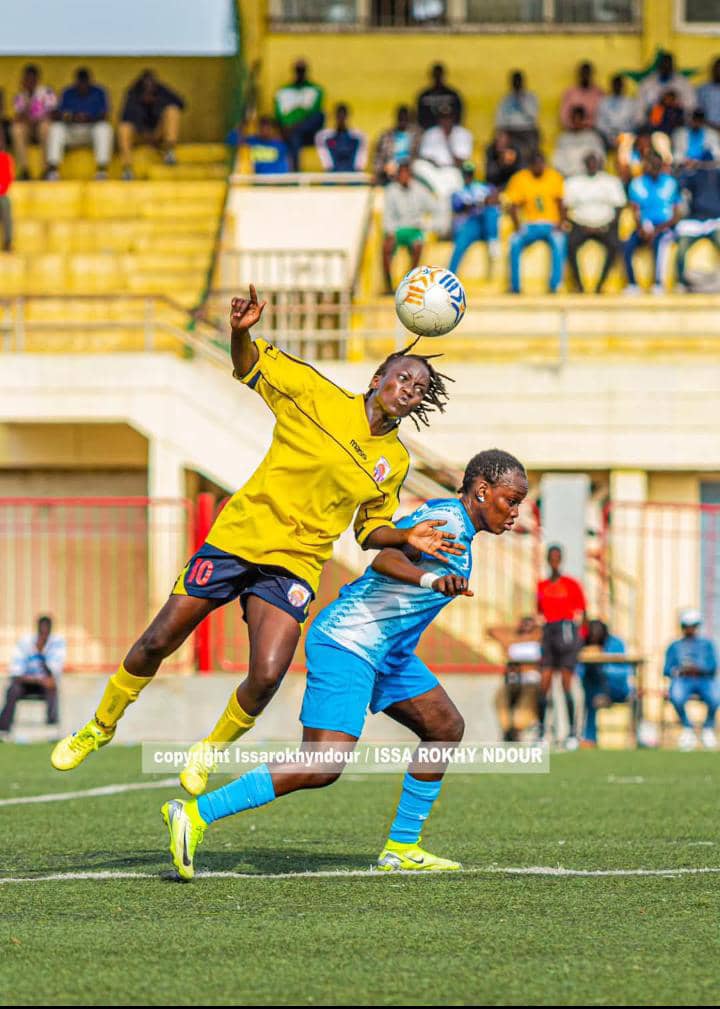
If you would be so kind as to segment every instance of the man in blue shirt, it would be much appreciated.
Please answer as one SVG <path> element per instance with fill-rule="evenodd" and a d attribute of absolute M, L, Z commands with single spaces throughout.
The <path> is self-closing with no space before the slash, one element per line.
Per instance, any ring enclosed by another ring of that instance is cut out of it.
<path fill-rule="evenodd" d="M 44 699 L 46 706 L 46 721 L 48 725 L 55 725 L 59 722 L 58 703 L 58 684 L 65 663 L 66 643 L 62 637 L 52 633 L 52 619 L 48 616 L 39 616 L 36 633 L 25 636 L 17 642 L 11 659 L 9 671 L 10 679 L 4 706 L 0 714 L 0 736 L 11 732 L 16 706 L 19 701 L 29 697 Z"/>
<path fill-rule="evenodd" d="M 254 175 L 275 175 L 287 173 L 290 169 L 288 147 L 284 140 L 278 138 L 273 119 L 267 115 L 259 118 L 257 134 L 243 137 L 240 126 L 229 133 L 226 141 L 233 146 L 245 145 L 248 149 Z"/>
<path fill-rule="evenodd" d="M 420 517 L 444 526 L 463 550 L 440 561 L 408 548 L 382 550 L 362 576 L 342 589 L 340 596 L 317 616 L 306 638 L 307 684 L 300 717 L 303 727 L 303 751 L 314 757 L 332 752 L 320 768 L 303 763 L 262 765 L 233 782 L 188 803 L 173 799 L 161 808 L 170 833 L 170 848 L 178 875 L 189 880 L 194 875 L 193 854 L 210 822 L 272 802 L 275 798 L 301 789 L 322 787 L 337 780 L 362 731 L 368 707 L 373 713 L 382 712 L 416 733 L 424 744 L 459 743 L 464 731 L 463 718 L 431 670 L 413 653 L 423 631 L 455 595 L 472 595 L 468 587 L 471 570 L 471 543 L 478 531 L 499 535 L 512 528 L 529 486 L 523 464 L 506 452 L 491 449 L 472 457 L 466 468 L 459 498 L 429 501 L 397 525 L 407 529 Z M 388 839 L 377 863 L 380 870 L 446 871 L 460 869 L 459 863 L 430 854 L 419 847 L 421 829 L 440 791 L 446 762 L 423 762 L 421 757 L 405 775 L 402 793 Z"/>
<path fill-rule="evenodd" d="M 697 92 L 697 105 L 703 109 L 707 124 L 712 128 L 720 131 L 720 57 L 713 62 L 709 81 L 701 86 Z"/>
<path fill-rule="evenodd" d="M 90 71 L 81 67 L 76 73 L 75 84 L 65 89 L 55 114 L 56 121 L 51 124 L 48 135 L 47 158 L 48 168 L 46 178 L 54 180 L 59 178 L 58 168 L 63 158 L 66 146 L 92 146 L 97 166 L 96 179 L 107 179 L 107 167 L 112 155 L 113 143 L 112 125 L 107 121 L 109 110 L 106 93 L 104 89 L 92 83 Z"/>
<path fill-rule="evenodd" d="M 577 669 L 583 688 L 584 696 L 585 718 L 581 745 L 593 747 L 597 745 L 597 709 L 609 707 L 613 704 L 628 702 L 632 693 L 630 678 L 633 669 L 629 663 L 610 661 L 599 664 L 590 662 L 580 663 Z M 618 637 L 610 633 L 607 625 L 602 620 L 590 620 L 588 624 L 587 637 L 585 643 L 585 648 L 595 648 L 605 654 L 623 655 L 626 650 L 624 642 Z"/>
<path fill-rule="evenodd" d="M 681 721 L 682 729 L 679 739 L 679 748 L 683 750 L 694 749 L 697 743 L 695 732 L 687 714 L 686 705 L 691 696 L 696 696 L 707 705 L 707 715 L 701 734 L 702 744 L 709 749 L 717 746 L 714 728 L 716 712 L 720 704 L 720 692 L 716 678 L 717 662 L 715 647 L 711 639 L 699 636 L 698 630 L 702 622 L 702 614 L 696 609 L 686 609 L 680 615 L 682 638 L 673 642 L 666 651 L 664 674 L 670 681 L 668 695 Z"/>
<path fill-rule="evenodd" d="M 636 280 L 633 264 L 633 255 L 640 246 L 650 246 L 654 259 L 654 283 L 652 289 L 652 294 L 662 294 L 670 248 L 675 238 L 674 228 L 681 216 L 681 194 L 676 180 L 663 170 L 663 160 L 652 151 L 646 159 L 645 172 L 630 183 L 628 196 L 636 221 L 636 229 L 624 244 L 624 257 L 628 283 L 624 293 L 634 295 L 641 292 Z"/>
<path fill-rule="evenodd" d="M 367 138 L 365 134 L 348 126 L 349 109 L 346 104 L 337 104 L 335 111 L 336 124 L 334 129 L 329 128 L 321 130 L 315 136 L 316 149 L 325 170 L 332 172 L 357 172 L 365 169 L 367 162 Z"/>
<path fill-rule="evenodd" d="M 463 187 L 452 195 L 451 202 L 453 213 L 453 231 L 455 243 L 449 266 L 451 272 L 456 273 L 465 254 L 475 242 L 487 242 L 488 258 L 488 275 L 492 274 L 493 266 L 499 256 L 499 211 L 497 190 L 492 186 L 475 178 L 475 165 L 471 162 L 464 162 L 462 166 Z"/>
<path fill-rule="evenodd" d="M 677 280 L 682 289 L 688 289 L 689 285 L 686 273 L 686 259 L 690 248 L 696 243 L 704 238 L 708 239 L 720 253 L 720 169 L 717 164 L 709 160 L 702 160 L 695 165 L 693 170 L 684 174 L 679 181 L 681 187 L 689 197 L 689 204 L 687 216 L 677 224 L 678 247 L 677 256 Z"/>

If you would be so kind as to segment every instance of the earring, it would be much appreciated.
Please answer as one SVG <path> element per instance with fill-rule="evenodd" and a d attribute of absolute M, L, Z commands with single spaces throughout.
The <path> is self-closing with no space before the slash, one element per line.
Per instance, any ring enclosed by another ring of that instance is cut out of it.
<path fill-rule="evenodd" d="M 484 495 L 478 494 L 476 496 L 479 503 L 484 503 L 485 499 Z"/>

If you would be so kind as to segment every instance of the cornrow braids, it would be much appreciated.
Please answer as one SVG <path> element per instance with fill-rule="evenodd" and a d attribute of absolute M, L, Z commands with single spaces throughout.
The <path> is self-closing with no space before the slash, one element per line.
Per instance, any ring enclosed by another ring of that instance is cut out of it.
<path fill-rule="evenodd" d="M 438 372 L 430 362 L 432 359 L 442 356 L 441 354 L 425 355 L 411 352 L 419 340 L 419 336 L 404 348 L 389 355 L 378 367 L 373 377 L 383 376 L 393 362 L 403 358 L 409 358 L 422 362 L 429 372 L 430 382 L 421 402 L 409 414 L 418 430 L 420 430 L 420 422 L 426 426 L 430 423 L 430 413 L 435 412 L 444 412 L 449 396 L 446 383 L 455 381 L 451 377 Z"/>
<path fill-rule="evenodd" d="M 470 491 L 476 478 L 481 477 L 491 486 L 496 486 L 508 473 L 517 472 L 527 479 L 526 470 L 521 462 L 515 457 L 509 453 L 498 449 L 489 449 L 481 452 L 472 457 L 468 463 L 464 473 L 462 485 L 459 489 L 459 493 L 466 493 Z"/>

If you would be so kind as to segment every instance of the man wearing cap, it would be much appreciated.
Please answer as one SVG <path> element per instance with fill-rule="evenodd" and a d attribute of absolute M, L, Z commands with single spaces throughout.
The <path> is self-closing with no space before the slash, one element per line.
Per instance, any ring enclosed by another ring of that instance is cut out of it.
<path fill-rule="evenodd" d="M 451 272 L 456 273 L 465 254 L 475 242 L 487 242 L 488 258 L 488 274 L 491 275 L 498 258 L 500 249 L 498 236 L 499 224 L 499 202 L 496 188 L 475 178 L 475 165 L 470 161 L 465 161 L 462 165 L 463 187 L 452 194 L 451 203 L 453 214 L 453 234 L 455 243 L 449 266 Z"/>
<path fill-rule="evenodd" d="M 667 649 L 663 674 L 670 679 L 668 695 L 680 719 L 682 727 L 678 743 L 680 750 L 693 750 L 697 744 L 696 734 L 686 712 L 686 703 L 692 696 L 696 696 L 707 705 L 707 716 L 701 732 L 702 743 L 707 748 L 714 748 L 717 742 L 714 730 L 716 712 L 720 704 L 720 693 L 716 679 L 717 659 L 715 648 L 711 639 L 699 636 L 698 630 L 702 622 L 702 614 L 697 609 L 686 609 L 680 613 L 681 638 L 673 642 Z"/>

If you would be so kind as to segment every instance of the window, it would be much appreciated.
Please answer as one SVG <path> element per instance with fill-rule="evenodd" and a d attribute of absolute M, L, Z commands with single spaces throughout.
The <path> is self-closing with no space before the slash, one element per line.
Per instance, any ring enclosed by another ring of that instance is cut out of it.
<path fill-rule="evenodd" d="M 634 25 L 638 22 L 635 0 L 467 0 L 467 22 L 488 24 L 497 23 L 563 25 L 573 24 L 614 26 L 620 24 Z"/>
<path fill-rule="evenodd" d="M 467 20 L 471 23 L 501 24 L 506 23 L 543 23 L 543 0 L 467 0 Z"/>
<path fill-rule="evenodd" d="M 272 18 L 275 22 L 286 24 L 313 24 L 325 23 L 330 25 L 337 24 L 354 24 L 357 20 L 357 0 L 281 0 L 271 4 Z"/>
<path fill-rule="evenodd" d="M 708 24 L 716 23 L 720 24 L 720 0 L 684 0 L 680 6 L 685 8 L 681 15 L 683 20 L 689 24 L 695 24 L 699 23 Z"/>

